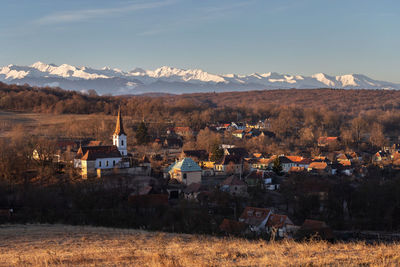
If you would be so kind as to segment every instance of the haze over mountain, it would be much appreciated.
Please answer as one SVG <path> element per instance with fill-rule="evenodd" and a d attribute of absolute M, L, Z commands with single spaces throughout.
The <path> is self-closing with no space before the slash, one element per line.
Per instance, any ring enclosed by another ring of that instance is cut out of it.
<path fill-rule="evenodd" d="M 8 65 L 0 68 L 0 82 L 22 84 L 28 83 L 33 86 L 47 86 L 60 87 L 64 89 L 82 91 L 95 90 L 100 94 L 122 95 L 127 94 L 139 94 L 155 92 L 179 94 L 183 93 L 237 91 L 272 89 L 282 89 L 295 88 L 299 89 L 328 88 L 357 89 L 400 89 L 400 84 L 374 80 L 362 74 L 350 74 L 339 76 L 332 76 L 322 73 L 318 73 L 311 76 L 280 74 L 275 72 L 261 73 L 255 73 L 247 75 L 229 74 L 217 75 L 198 69 L 191 69 L 187 70 L 165 66 L 152 70 L 147 70 L 136 68 L 130 71 L 123 71 L 119 69 L 106 67 L 100 69 L 73 66 L 66 64 L 58 65 L 37 62 L 29 66 Z"/>

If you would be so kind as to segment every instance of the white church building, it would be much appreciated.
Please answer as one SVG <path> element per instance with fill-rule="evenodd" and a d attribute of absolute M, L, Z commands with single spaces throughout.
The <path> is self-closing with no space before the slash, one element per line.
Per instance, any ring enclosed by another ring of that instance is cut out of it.
<path fill-rule="evenodd" d="M 119 109 L 118 116 L 115 130 L 112 137 L 113 141 L 113 145 L 107 146 L 90 146 L 80 147 L 75 158 L 74 163 L 75 168 L 80 168 L 81 170 L 82 177 L 86 178 L 95 176 L 100 177 L 104 175 L 120 171 L 126 169 L 125 173 L 129 173 L 129 169 L 131 166 L 130 161 L 131 155 L 128 154 L 127 147 L 127 136 L 124 130 L 121 112 Z"/>

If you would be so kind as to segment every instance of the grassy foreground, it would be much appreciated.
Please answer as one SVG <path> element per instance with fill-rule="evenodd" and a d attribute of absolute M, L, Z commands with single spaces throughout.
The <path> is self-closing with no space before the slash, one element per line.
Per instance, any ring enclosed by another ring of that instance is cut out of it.
<path fill-rule="evenodd" d="M 361 265 L 372 266 L 398 266 L 400 262 L 400 244 L 390 244 L 368 245 L 361 243 L 345 243 L 331 244 L 324 242 L 298 243 L 292 241 L 272 242 L 190 235 L 146 232 L 146 231 L 58 225 L 2 225 L 0 229 L 0 266 L 78 266 L 226 266 L 283 266 L 316 265 L 347 266 Z"/>

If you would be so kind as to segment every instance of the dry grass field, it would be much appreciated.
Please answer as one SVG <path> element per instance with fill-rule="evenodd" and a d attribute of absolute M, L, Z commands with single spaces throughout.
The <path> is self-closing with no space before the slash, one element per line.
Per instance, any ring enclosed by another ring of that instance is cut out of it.
<path fill-rule="evenodd" d="M 332 244 L 324 242 L 298 243 L 291 241 L 274 242 L 258 241 L 251 241 L 240 239 L 190 235 L 148 232 L 137 230 L 111 229 L 105 228 L 56 225 L 2 225 L 0 229 L 0 266 L 316 266 L 326 265 L 333 266 L 398 266 L 400 262 L 400 244 L 390 244 L 368 245 L 361 243 L 342 243 Z"/>

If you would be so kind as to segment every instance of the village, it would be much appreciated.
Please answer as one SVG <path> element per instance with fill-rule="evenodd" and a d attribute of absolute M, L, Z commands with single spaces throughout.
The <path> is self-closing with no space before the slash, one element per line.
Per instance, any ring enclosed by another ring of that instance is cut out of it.
<path fill-rule="evenodd" d="M 219 233 L 250 237 L 289 238 L 318 235 L 325 239 L 332 240 L 334 236 L 331 226 L 341 225 L 345 230 L 349 216 L 349 195 L 340 195 L 336 209 L 342 218 L 326 221 L 325 213 L 331 213 L 331 198 L 339 196 L 332 194 L 332 189 L 344 181 L 349 188 L 357 188 L 371 168 L 396 171 L 400 166 L 400 155 L 398 146 L 394 144 L 374 153 L 360 153 L 356 151 L 335 150 L 340 146 L 340 136 L 324 136 L 319 138 L 316 146 L 319 152 L 316 156 L 306 152 L 299 154 L 266 154 L 261 151 L 251 151 L 230 143 L 213 144 L 210 152 L 203 149 L 185 149 L 184 144 L 187 137 L 197 135 L 189 126 L 169 127 L 165 134 L 154 138 L 148 137 L 148 146 L 156 144 L 159 148 L 157 154 L 152 150 L 137 152 L 124 128 L 123 115 L 120 109 L 116 118 L 116 123 L 110 144 L 95 140 L 60 140 L 56 155 L 45 155 L 39 147 L 33 151 L 33 158 L 38 161 L 45 161 L 51 158 L 53 162 L 61 166 L 72 164 L 83 180 L 109 180 L 118 177 L 125 180 L 129 189 L 128 201 L 138 212 L 147 216 L 157 216 L 158 212 L 166 207 L 190 203 L 192 209 L 205 209 L 211 219 L 210 223 Z M 209 125 L 207 130 L 231 135 L 234 140 L 243 140 L 261 137 L 272 138 L 275 134 L 269 130 L 268 120 L 254 124 L 234 122 Z"/>

